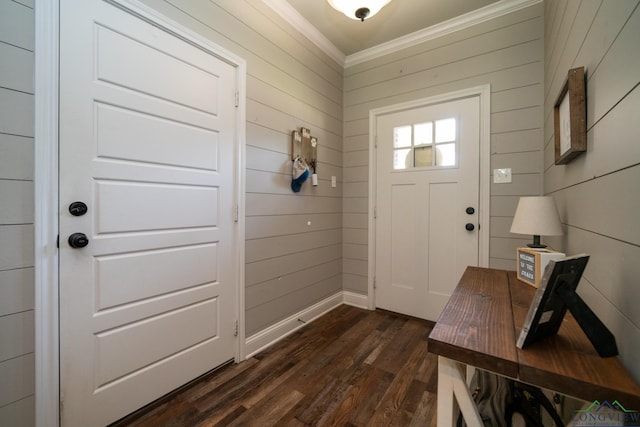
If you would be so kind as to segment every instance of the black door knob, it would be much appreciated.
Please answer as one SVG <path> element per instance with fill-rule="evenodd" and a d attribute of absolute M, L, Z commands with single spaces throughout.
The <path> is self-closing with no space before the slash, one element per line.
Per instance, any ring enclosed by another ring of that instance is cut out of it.
<path fill-rule="evenodd" d="M 77 201 L 70 204 L 68 209 L 69 209 L 70 214 L 74 216 L 80 216 L 84 215 L 88 211 L 88 207 L 85 203 L 80 201 Z"/>
<path fill-rule="evenodd" d="M 474 214 L 475 213 L 475 209 L 472 207 L 467 207 L 466 209 L 466 213 L 470 215 Z"/>
<path fill-rule="evenodd" d="M 473 231 L 475 228 L 474 224 L 470 223 L 468 223 L 465 225 L 465 229 L 468 231 Z"/>
<path fill-rule="evenodd" d="M 73 233 L 73 234 L 69 236 L 68 241 L 69 245 L 73 248 L 83 248 L 88 245 L 89 241 L 88 237 L 83 233 Z"/>

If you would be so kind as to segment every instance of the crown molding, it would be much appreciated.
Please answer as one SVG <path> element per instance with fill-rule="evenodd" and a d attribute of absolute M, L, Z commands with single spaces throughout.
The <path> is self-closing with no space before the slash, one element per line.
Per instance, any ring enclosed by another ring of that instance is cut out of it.
<path fill-rule="evenodd" d="M 307 38 L 338 64 L 344 67 L 346 55 L 340 50 L 315 27 L 310 23 L 295 9 L 285 0 L 263 0 L 263 2 L 273 10 L 303 35 Z"/>
<path fill-rule="evenodd" d="M 442 22 L 415 32 L 355 53 L 346 57 L 344 64 L 345 68 L 358 64 L 389 54 L 398 50 L 407 48 L 478 24 L 531 6 L 541 2 L 543 0 L 502 0 L 497 2 L 476 10 Z"/>
<path fill-rule="evenodd" d="M 531 6 L 541 2 L 543 0 L 502 0 L 479 9 L 432 26 L 347 56 L 342 52 L 316 28 L 311 24 L 285 0 L 263 0 L 263 2 L 278 14 L 337 63 L 345 68 L 378 58 L 387 54 L 438 38 L 443 36 Z"/>

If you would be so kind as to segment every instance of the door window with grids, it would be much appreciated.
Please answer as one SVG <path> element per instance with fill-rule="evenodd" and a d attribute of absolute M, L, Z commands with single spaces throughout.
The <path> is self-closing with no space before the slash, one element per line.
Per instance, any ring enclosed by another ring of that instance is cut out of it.
<path fill-rule="evenodd" d="M 445 118 L 437 120 L 396 127 L 393 133 L 393 170 L 433 167 L 451 167 L 457 165 L 457 118 Z"/>

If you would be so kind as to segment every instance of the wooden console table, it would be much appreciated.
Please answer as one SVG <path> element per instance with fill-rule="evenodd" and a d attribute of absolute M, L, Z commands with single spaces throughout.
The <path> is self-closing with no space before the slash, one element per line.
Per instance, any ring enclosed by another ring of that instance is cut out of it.
<path fill-rule="evenodd" d="M 613 402 L 618 399 L 627 409 L 640 410 L 640 388 L 617 357 L 601 358 L 597 353 L 572 316 L 568 312 L 557 335 L 535 343 L 523 350 L 517 349 L 515 344 L 536 289 L 518 281 L 515 272 L 475 267 L 468 267 L 428 338 L 429 351 L 438 355 L 437 427 L 453 426 L 457 418 L 455 400 L 468 425 L 479 427 L 483 425 L 466 383 L 464 365 L 472 366 L 518 380 L 535 386 L 582 399 L 588 402 L 596 400 Z"/>

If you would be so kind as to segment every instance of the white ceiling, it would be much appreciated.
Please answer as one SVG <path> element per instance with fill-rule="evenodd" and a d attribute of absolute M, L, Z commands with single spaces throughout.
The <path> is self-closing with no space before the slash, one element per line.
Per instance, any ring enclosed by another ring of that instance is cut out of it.
<path fill-rule="evenodd" d="M 347 56 L 357 52 L 454 18 L 493 3 L 498 0 L 393 0 L 376 15 L 362 22 L 351 19 L 332 8 L 326 0 L 287 0 L 298 12 Z"/>
<path fill-rule="evenodd" d="M 326 0 L 261 0 L 268 6 L 285 19 L 338 63 L 346 67 L 372 59 L 394 51 L 414 45 L 515 11 L 539 3 L 543 0 L 393 0 L 376 15 L 362 22 L 348 18 L 331 7 Z"/>

